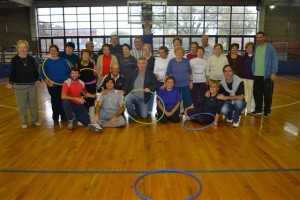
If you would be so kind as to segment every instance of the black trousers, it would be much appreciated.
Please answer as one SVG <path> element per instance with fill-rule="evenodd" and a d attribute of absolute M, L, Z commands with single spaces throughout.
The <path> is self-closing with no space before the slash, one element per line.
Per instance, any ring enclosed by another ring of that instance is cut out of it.
<path fill-rule="evenodd" d="M 61 96 L 62 90 L 62 86 L 57 86 L 49 87 L 47 86 L 48 91 L 51 97 L 51 104 L 53 113 L 52 117 L 54 121 L 58 121 L 59 119 L 59 115 L 61 118 L 61 120 L 65 120 L 66 118 L 66 116 L 64 110 L 62 106 L 62 101 Z"/>
<path fill-rule="evenodd" d="M 158 117 L 158 119 L 163 115 L 162 119 L 159 121 L 162 123 L 166 123 L 167 121 L 171 121 L 177 123 L 180 121 L 180 117 L 179 116 L 180 112 L 180 108 L 175 111 L 175 112 L 172 116 L 168 117 L 159 109 L 157 109 Z"/>
<path fill-rule="evenodd" d="M 264 111 L 264 113 L 271 113 L 272 98 L 273 92 L 273 83 L 270 78 L 264 79 L 264 77 L 262 76 L 254 76 L 253 90 L 253 94 L 255 102 L 255 111 L 260 112 Z M 263 107 L 263 101 L 264 103 L 264 109 L 262 109 Z"/>
<path fill-rule="evenodd" d="M 85 97 L 85 102 L 86 100 L 85 104 L 84 104 L 88 111 L 91 106 L 95 106 L 95 98 L 93 98 L 87 97 L 86 99 Z M 87 84 L 85 85 L 86 87 L 87 92 L 92 93 L 90 94 L 95 94 L 96 92 L 96 84 Z"/>

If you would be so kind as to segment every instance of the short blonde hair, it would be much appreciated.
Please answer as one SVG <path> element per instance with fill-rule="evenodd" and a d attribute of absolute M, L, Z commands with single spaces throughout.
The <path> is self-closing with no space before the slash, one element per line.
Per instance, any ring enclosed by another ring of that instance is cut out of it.
<path fill-rule="evenodd" d="M 152 48 L 150 44 L 146 43 L 144 45 L 143 43 L 142 50 L 144 47 L 148 47 L 148 48 L 151 53 L 152 49 Z"/>
<path fill-rule="evenodd" d="M 218 89 L 220 86 L 220 82 L 217 80 L 210 80 L 209 82 L 209 86 L 215 85 Z"/>
<path fill-rule="evenodd" d="M 177 47 L 174 51 L 174 53 L 175 53 L 180 50 L 181 51 L 183 52 L 183 57 L 185 55 L 185 51 L 183 47 L 181 46 Z"/>
<path fill-rule="evenodd" d="M 29 43 L 25 40 L 18 40 L 17 43 L 17 47 L 18 49 L 20 44 L 26 44 L 24 45 L 28 48 L 26 49 L 29 49 Z"/>

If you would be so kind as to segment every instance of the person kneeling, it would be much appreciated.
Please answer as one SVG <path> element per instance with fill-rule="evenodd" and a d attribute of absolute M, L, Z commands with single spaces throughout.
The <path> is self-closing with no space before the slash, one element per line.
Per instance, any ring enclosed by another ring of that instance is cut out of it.
<path fill-rule="evenodd" d="M 125 110 L 124 102 L 123 99 L 123 95 L 118 92 L 118 91 L 114 89 L 115 84 L 115 80 L 112 78 L 109 78 L 105 79 L 106 90 L 103 92 L 101 92 L 97 99 L 97 101 L 95 111 L 95 115 L 92 120 L 93 123 L 102 124 L 103 127 L 117 127 L 124 126 L 126 122 L 124 117 L 123 114 Z M 89 127 L 93 128 L 93 124 L 90 124 Z"/>
<path fill-rule="evenodd" d="M 175 83 L 175 79 L 171 76 L 165 80 L 166 86 L 166 88 L 158 90 L 157 95 L 161 98 L 157 98 L 157 106 L 158 120 L 159 118 L 161 123 L 165 123 L 169 120 L 176 123 L 180 121 L 179 115 L 180 113 L 180 104 L 182 100 L 178 89 L 174 88 Z M 162 106 L 163 102 L 165 107 Z"/>
<path fill-rule="evenodd" d="M 220 114 L 223 103 L 223 101 L 217 98 L 218 96 L 218 92 L 220 87 L 220 83 L 216 80 L 212 80 L 209 84 L 209 91 L 207 91 L 204 97 L 200 98 L 196 105 L 192 105 L 185 110 L 185 115 L 190 117 L 197 114 L 202 113 L 209 113 L 215 115 L 215 117 L 211 116 L 213 115 L 203 114 L 198 115 L 195 117 L 195 121 L 201 124 L 206 123 L 210 123 L 214 121 L 213 127 L 214 126 L 215 128 L 218 124 L 219 120 L 219 114 Z"/>
<path fill-rule="evenodd" d="M 71 73 L 70 78 L 66 80 L 63 84 L 62 89 L 61 99 L 63 100 L 62 103 L 62 107 L 63 107 L 66 114 L 66 116 L 68 120 L 68 129 L 72 130 L 73 128 L 73 117 L 74 119 L 73 113 L 74 113 L 76 120 L 87 127 L 90 123 L 90 121 L 87 109 L 84 105 L 85 101 L 81 96 L 82 93 L 85 97 L 95 98 L 95 94 L 91 94 L 87 92 L 85 85 L 83 81 L 79 80 L 80 73 L 79 69 L 76 67 L 71 69 Z M 93 130 L 97 132 L 98 130 L 99 132 L 99 127 L 95 124 Z"/>
<path fill-rule="evenodd" d="M 223 105 L 220 113 L 225 115 L 227 119 L 227 122 L 232 123 L 232 126 L 237 128 L 239 125 L 242 111 L 246 108 L 246 103 L 244 99 L 244 84 L 241 78 L 234 74 L 233 68 L 229 65 L 225 65 L 223 68 L 224 77 L 222 79 L 220 83 L 221 85 L 219 94 L 217 98 L 225 101 Z"/>

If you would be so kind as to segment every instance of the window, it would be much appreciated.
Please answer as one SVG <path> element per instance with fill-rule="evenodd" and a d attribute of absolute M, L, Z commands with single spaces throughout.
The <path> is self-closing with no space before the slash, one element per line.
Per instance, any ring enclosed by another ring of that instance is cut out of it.
<path fill-rule="evenodd" d="M 232 41 L 238 40 L 242 47 L 246 41 L 254 40 L 257 29 L 258 14 L 255 6 L 167 6 L 166 13 L 166 23 L 152 24 L 153 41 L 154 53 L 162 45 L 166 45 L 168 48 L 172 48 L 172 41 L 173 37 L 178 35 L 183 38 L 183 47 L 188 50 L 190 41 L 198 41 L 201 45 L 201 35 L 206 34 L 210 36 L 211 46 L 217 42 L 221 42 L 226 50 Z M 64 42 L 74 40 L 76 47 L 75 51 L 79 51 L 83 48 L 86 41 L 92 40 L 95 45 L 95 50 L 99 50 L 104 42 L 109 42 L 110 35 L 116 34 L 120 36 L 120 44 L 125 42 L 132 45 L 134 37 L 143 34 L 142 24 L 132 24 L 128 23 L 128 6 L 100 6 L 98 7 L 63 7 L 37 8 L 37 23 L 40 48 L 42 52 L 46 51 L 50 41 L 56 43 L 60 46 L 64 46 Z M 142 9 L 138 6 L 131 8 L 131 12 L 135 12 L 139 13 Z M 154 5 L 152 9 L 163 9 Z M 135 21 L 141 21 L 140 16 Z"/>

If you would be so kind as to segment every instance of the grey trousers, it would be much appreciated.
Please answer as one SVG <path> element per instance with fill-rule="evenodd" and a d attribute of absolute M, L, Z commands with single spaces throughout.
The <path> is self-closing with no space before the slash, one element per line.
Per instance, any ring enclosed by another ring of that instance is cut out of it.
<path fill-rule="evenodd" d="M 124 117 L 125 116 L 119 115 L 117 118 L 114 124 L 110 124 L 110 120 L 114 115 L 115 113 L 110 112 L 106 112 L 100 109 L 100 123 L 102 123 L 102 127 L 117 127 L 124 126 L 126 123 L 126 121 Z"/>
<path fill-rule="evenodd" d="M 27 125 L 28 123 L 27 115 L 29 107 L 30 112 L 31 123 L 34 123 L 39 122 L 38 109 L 37 86 L 36 88 L 35 86 L 28 89 L 22 90 L 15 90 L 16 98 L 18 106 L 18 109 L 21 121 L 22 124 Z M 28 85 L 14 85 L 15 89 L 28 87 Z"/>

